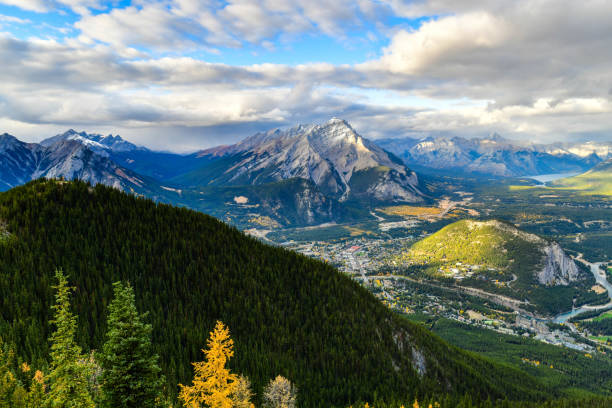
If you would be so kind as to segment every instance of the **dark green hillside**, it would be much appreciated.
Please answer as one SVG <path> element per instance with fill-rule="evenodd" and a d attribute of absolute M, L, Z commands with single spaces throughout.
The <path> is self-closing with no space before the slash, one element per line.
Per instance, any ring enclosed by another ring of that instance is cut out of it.
<path fill-rule="evenodd" d="M 421 327 L 389 311 L 367 291 L 326 264 L 283 249 L 267 246 L 204 214 L 138 199 L 103 186 L 92 187 L 80 182 L 36 181 L 0 195 L 0 216 L 11 236 L 0 244 L 0 334 L 6 342 L 16 344 L 21 357 L 43 368 L 48 351 L 49 320 L 54 268 L 62 267 L 75 287 L 74 308 L 79 317 L 79 340 L 85 349 L 101 347 L 106 309 L 111 296 L 111 282 L 128 279 L 135 288 L 139 310 L 149 310 L 154 340 L 172 395 L 178 382 L 187 383 L 192 375 L 190 362 L 202 359 L 200 351 L 217 318 L 229 325 L 237 348 L 232 368 L 252 378 L 258 392 L 263 383 L 279 373 L 293 380 L 300 389 L 301 406 L 344 406 L 355 400 L 397 399 L 418 393 L 450 393 L 518 399 L 543 397 L 546 391 L 535 378 L 456 349 Z M 421 379 L 412 365 L 423 356 L 427 373 Z"/>
<path fill-rule="evenodd" d="M 527 372 L 552 387 L 565 389 L 568 393 L 580 395 L 585 391 L 595 393 L 612 393 L 612 358 L 602 353 L 587 353 L 543 343 L 534 339 L 499 333 L 488 329 L 465 324 L 449 319 L 424 315 L 411 315 L 411 319 L 422 321 L 431 330 L 449 342 L 460 347 L 518 368 Z"/>

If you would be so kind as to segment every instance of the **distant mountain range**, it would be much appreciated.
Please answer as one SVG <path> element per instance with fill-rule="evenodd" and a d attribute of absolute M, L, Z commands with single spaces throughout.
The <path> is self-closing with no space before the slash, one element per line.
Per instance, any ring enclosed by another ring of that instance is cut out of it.
<path fill-rule="evenodd" d="M 256 134 L 232 146 L 223 146 L 186 155 L 152 151 L 123 140 L 120 136 L 92 134 L 71 130 L 38 143 L 24 143 L 7 134 L 0 136 L 0 189 L 5 190 L 37 178 L 79 179 L 93 183 L 100 183 L 167 202 L 199 209 L 234 223 L 262 215 L 280 225 L 307 225 L 344 219 L 364 210 L 359 203 L 384 202 L 421 202 L 425 196 L 416 174 L 405 166 L 401 160 L 356 133 L 346 121 L 333 119 L 321 125 L 299 126 L 285 131 L 277 130 Z"/>
<path fill-rule="evenodd" d="M 160 201 L 201 210 L 242 227 L 252 224 L 251 220 L 264 216 L 265 225 L 295 226 L 344 221 L 366 216 L 369 208 L 378 203 L 416 203 L 431 199 L 427 188 L 412 168 L 424 173 L 450 172 L 454 175 L 466 174 L 500 177 L 586 171 L 612 157 L 612 144 L 598 143 L 537 145 L 511 142 L 496 135 L 484 139 L 444 138 L 368 140 L 357 133 L 346 121 L 334 118 L 323 124 L 302 125 L 286 130 L 277 129 L 253 135 L 233 145 L 217 147 L 185 155 L 155 151 L 130 143 L 119 136 L 94 134 L 71 130 L 36 143 L 25 143 L 8 134 L 0 135 L 0 190 L 5 190 L 40 177 L 74 179 L 104 184 Z"/>
<path fill-rule="evenodd" d="M 407 165 L 416 167 L 425 171 L 429 169 L 464 174 L 499 177 L 517 177 L 555 173 L 584 172 L 601 162 L 612 157 L 612 142 L 606 143 L 587 142 L 583 143 L 567 143 L 543 144 L 521 143 L 505 139 L 496 134 L 486 138 L 467 139 L 460 137 L 429 137 L 422 139 L 413 139 L 409 138 L 376 140 L 380 146 L 401 158 Z"/>
<path fill-rule="evenodd" d="M 90 139 L 71 131 L 47 140 L 39 144 L 33 143 L 25 143 L 8 134 L 0 135 L 0 189 L 5 190 L 38 178 L 57 178 L 61 177 L 69 180 L 78 179 L 96 184 L 100 183 L 126 191 L 142 194 L 156 198 L 156 192 L 159 188 L 155 181 L 118 165 L 109 158 L 109 154 L 104 150 L 103 145 L 92 140 L 95 135 Z M 128 142 L 119 143 L 116 139 L 114 144 L 125 146 Z M 110 151 L 114 147 L 106 147 Z"/>

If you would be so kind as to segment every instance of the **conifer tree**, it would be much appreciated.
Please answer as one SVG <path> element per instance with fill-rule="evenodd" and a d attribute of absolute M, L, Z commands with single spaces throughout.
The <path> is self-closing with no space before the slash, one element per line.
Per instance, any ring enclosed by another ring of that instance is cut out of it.
<path fill-rule="evenodd" d="M 66 277 L 61 270 L 57 270 L 55 275 L 58 282 L 56 288 L 56 303 L 52 308 L 54 312 L 54 319 L 50 322 L 57 327 L 50 337 L 51 347 L 51 370 L 47 378 L 50 388 L 45 400 L 45 406 L 52 408 L 93 408 L 95 404 L 88 390 L 88 380 L 90 372 L 90 368 L 85 358 L 81 353 L 81 349 L 75 341 L 75 334 L 77 327 L 77 320 L 70 310 L 70 288 Z"/>
<path fill-rule="evenodd" d="M 179 385 L 181 389 L 179 397 L 185 407 L 198 408 L 204 405 L 211 408 L 233 408 L 232 397 L 236 389 L 237 376 L 231 372 L 226 366 L 227 361 L 234 355 L 233 346 L 233 341 L 230 337 L 228 328 L 221 322 L 217 321 L 215 328 L 207 341 L 208 349 L 202 351 L 206 357 L 205 361 L 193 363 L 195 375 L 191 386 Z"/>
<path fill-rule="evenodd" d="M 117 281 L 114 285 L 114 297 L 109 306 L 108 325 L 106 340 L 100 355 L 100 362 L 103 370 L 101 377 L 104 404 L 109 407 L 154 407 L 160 404 L 162 391 L 163 377 L 158 362 L 158 356 L 154 354 L 151 342 L 152 325 L 143 323 L 144 315 L 140 315 L 136 309 L 134 292 L 131 286 Z"/>

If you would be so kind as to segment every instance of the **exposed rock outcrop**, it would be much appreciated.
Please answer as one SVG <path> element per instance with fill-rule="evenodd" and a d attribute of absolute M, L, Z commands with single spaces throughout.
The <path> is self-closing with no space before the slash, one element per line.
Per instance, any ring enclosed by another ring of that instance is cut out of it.
<path fill-rule="evenodd" d="M 538 281 L 542 284 L 548 286 L 562 285 L 566 286 L 573 282 L 578 280 L 580 273 L 578 268 L 574 261 L 568 256 L 558 244 L 553 242 L 542 248 L 542 251 L 545 255 L 544 268 L 537 273 Z"/>

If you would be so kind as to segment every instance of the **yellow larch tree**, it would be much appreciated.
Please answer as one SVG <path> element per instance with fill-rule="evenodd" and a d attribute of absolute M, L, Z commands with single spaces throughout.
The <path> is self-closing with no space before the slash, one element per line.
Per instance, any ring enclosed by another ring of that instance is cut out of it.
<path fill-rule="evenodd" d="M 218 321 L 215 328 L 211 333 L 207 343 L 208 349 L 201 349 L 205 356 L 205 361 L 193 363 L 194 369 L 194 378 L 191 386 L 180 385 L 179 398 L 185 407 L 198 408 L 205 406 L 212 408 L 233 408 L 233 402 L 232 397 L 235 391 L 237 383 L 237 375 L 230 372 L 226 365 L 227 361 L 234 355 L 233 347 L 234 343 L 230 337 L 229 330 L 222 322 Z"/>

